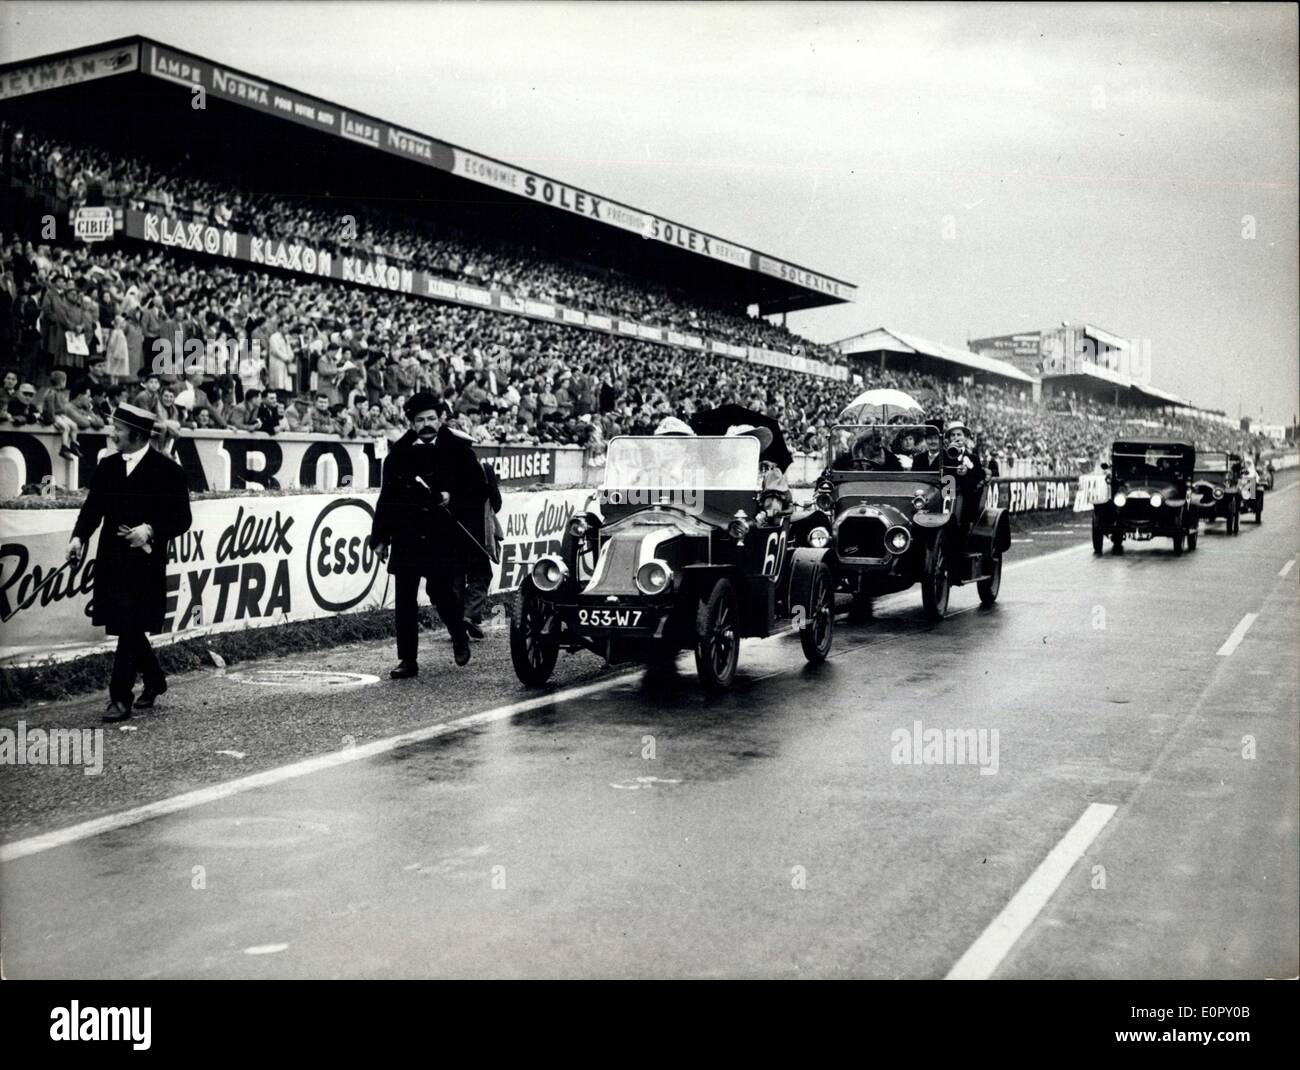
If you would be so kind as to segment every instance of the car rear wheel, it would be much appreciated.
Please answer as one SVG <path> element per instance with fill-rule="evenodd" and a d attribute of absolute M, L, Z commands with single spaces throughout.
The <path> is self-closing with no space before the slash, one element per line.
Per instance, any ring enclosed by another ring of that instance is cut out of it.
<path fill-rule="evenodd" d="M 980 580 L 976 584 L 981 606 L 991 606 L 996 602 L 1000 589 L 1002 570 L 1002 552 L 997 552 L 992 559 L 991 574 L 988 579 Z"/>
<path fill-rule="evenodd" d="M 551 675 L 558 657 L 559 645 L 553 634 L 546 634 L 545 628 L 554 623 L 555 613 L 553 607 L 542 598 L 530 581 L 526 580 L 512 601 L 510 629 L 510 647 L 511 659 L 518 678 L 525 686 L 536 687 L 545 684 Z"/>
<path fill-rule="evenodd" d="M 800 641 L 806 659 L 811 663 L 819 663 L 827 657 L 833 640 L 834 624 L 834 587 L 829 569 L 820 562 L 814 569 L 809 584 L 807 614 L 800 627 Z"/>
<path fill-rule="evenodd" d="M 1092 533 L 1091 531 L 1093 551 L 1095 555 L 1102 555 L 1104 547 L 1104 533 L 1099 524 L 1095 513 L 1092 520 Z"/>
<path fill-rule="evenodd" d="M 697 612 L 695 658 L 698 674 L 705 691 L 718 692 L 729 689 L 734 680 L 738 661 L 739 637 L 739 610 L 737 597 L 730 580 L 723 578 L 716 582 L 707 600 L 700 603 Z"/>
<path fill-rule="evenodd" d="M 933 623 L 940 621 L 946 616 L 950 592 L 950 582 L 944 542 L 944 538 L 940 534 L 927 551 L 922 587 L 923 608 L 928 619 Z"/>

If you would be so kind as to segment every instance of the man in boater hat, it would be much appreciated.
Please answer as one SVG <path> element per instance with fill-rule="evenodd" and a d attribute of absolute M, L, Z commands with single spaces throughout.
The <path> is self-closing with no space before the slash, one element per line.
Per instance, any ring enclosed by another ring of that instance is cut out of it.
<path fill-rule="evenodd" d="M 153 708 L 156 698 L 167 690 L 166 679 L 146 634 L 161 632 L 166 614 L 166 564 L 169 540 L 188 531 L 192 522 L 186 478 L 180 466 L 150 446 L 156 418 L 154 413 L 124 402 L 112 412 L 118 452 L 105 458 L 96 466 L 85 503 L 81 508 L 67 552 L 68 561 L 79 561 L 87 550 L 89 539 L 102 522 L 95 560 L 92 621 L 118 638 L 104 722 L 116 722 L 128 718 L 133 710 Z M 143 691 L 138 699 L 133 698 L 137 674 L 143 676 Z"/>
<path fill-rule="evenodd" d="M 429 598 L 451 635 L 456 665 L 467 665 L 471 655 L 464 615 L 465 580 L 474 554 L 486 553 L 472 532 L 482 529 L 488 493 L 487 480 L 468 440 L 442 421 L 448 416 L 445 404 L 429 392 L 417 392 L 404 407 L 412 428 L 393 444 L 383 467 L 382 485 L 369 543 L 387 563 L 395 582 L 395 615 L 398 664 L 389 674 L 394 680 L 418 675 L 418 588 L 423 577 Z"/>

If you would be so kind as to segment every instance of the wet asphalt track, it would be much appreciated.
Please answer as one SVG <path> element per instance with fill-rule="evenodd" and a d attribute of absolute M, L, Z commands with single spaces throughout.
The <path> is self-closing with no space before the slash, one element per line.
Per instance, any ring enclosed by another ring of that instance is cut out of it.
<path fill-rule="evenodd" d="M 420 680 L 325 694 L 261 689 L 212 672 L 176 681 L 157 713 L 108 738 L 105 773 L 5 768 L 6 847 L 0 854 L 0 945 L 6 977 L 838 976 L 943 977 L 955 966 L 994 977 L 1259 977 L 1297 974 L 1297 709 L 1300 693 L 1298 567 L 1278 576 L 1300 547 L 1295 483 L 1269 497 L 1263 526 L 1247 522 L 1235 539 L 1208 528 L 1196 553 L 1175 559 L 1167 540 L 1096 558 L 1070 534 L 1065 551 L 1008 563 L 998 606 L 981 611 L 972 587 L 954 591 L 950 620 L 927 627 L 915 591 L 887 601 L 871 624 L 839 623 L 832 660 L 809 670 L 793 636 L 744 644 L 736 691 L 713 701 L 699 695 L 689 654 L 673 676 L 600 673 L 589 656 L 560 661 L 567 689 L 524 708 L 498 638 L 478 646 L 470 671 L 452 670 L 447 645 L 426 636 Z M 916 720 L 926 728 L 998 731 L 997 774 L 971 764 L 897 765 L 893 732 L 911 735 Z M 32 837 L 189 791 L 205 792 L 173 812 L 75 837 Z M 265 663 L 382 673 L 392 661 L 388 648 L 372 643 L 322 656 Z M 3 723 L 96 724 L 100 698 L 8 713 Z M 1077 843 L 1067 834 L 1086 813 L 1110 818 Z M 1065 839 L 1056 879 L 1033 874 Z M 1218 653 L 1248 613 L 1257 615 L 1232 653 Z M 231 791 L 231 779 L 258 772 L 263 786 Z M 414 742 L 395 748 L 385 739 L 413 730 Z"/>

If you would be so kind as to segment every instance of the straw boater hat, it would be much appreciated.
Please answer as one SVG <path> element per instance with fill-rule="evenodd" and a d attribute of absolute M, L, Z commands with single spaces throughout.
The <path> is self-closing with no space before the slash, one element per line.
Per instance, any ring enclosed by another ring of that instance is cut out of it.
<path fill-rule="evenodd" d="M 671 435 L 694 436 L 695 433 L 687 423 L 675 416 L 667 416 L 657 426 L 654 433 L 656 436 L 665 435 Z"/>
<path fill-rule="evenodd" d="M 728 437 L 747 435 L 756 439 L 760 442 L 760 452 L 765 451 L 773 444 L 773 433 L 769 428 L 756 426 L 748 424 L 737 424 L 729 427 L 726 433 Z"/>
<path fill-rule="evenodd" d="M 140 432 L 146 435 L 152 435 L 156 422 L 156 415 L 149 411 L 127 403 L 121 403 L 114 410 L 112 415 L 115 421 Z"/>

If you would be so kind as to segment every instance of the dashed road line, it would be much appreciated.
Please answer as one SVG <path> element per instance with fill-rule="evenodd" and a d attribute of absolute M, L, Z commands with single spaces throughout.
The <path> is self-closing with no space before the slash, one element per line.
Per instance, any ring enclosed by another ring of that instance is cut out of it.
<path fill-rule="evenodd" d="M 984 980 L 992 975 L 1051 898 L 1076 863 L 1117 810 L 1116 805 L 1092 803 L 1084 812 L 1002 910 L 946 975 L 948 980 Z"/>
<path fill-rule="evenodd" d="M 1286 577 L 1296 563 L 1294 558 L 1286 562 L 1278 574 L 1279 577 Z"/>
<path fill-rule="evenodd" d="M 1246 613 L 1217 652 L 1218 656 L 1230 656 L 1240 644 L 1258 616 L 1258 613 Z"/>

